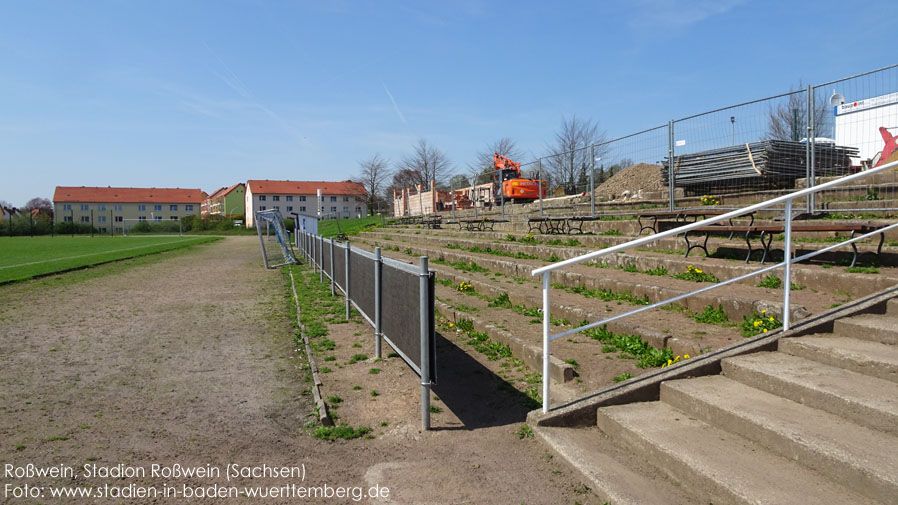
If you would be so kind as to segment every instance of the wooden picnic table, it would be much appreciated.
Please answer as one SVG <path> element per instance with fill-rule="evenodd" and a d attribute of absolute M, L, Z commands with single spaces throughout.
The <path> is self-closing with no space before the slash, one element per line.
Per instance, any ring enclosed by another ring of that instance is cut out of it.
<path fill-rule="evenodd" d="M 751 244 L 752 233 L 758 235 L 763 251 L 760 264 L 764 264 L 769 253 L 774 234 L 785 233 L 785 224 L 771 224 L 773 225 L 743 226 L 711 225 L 697 228 L 685 233 L 684 237 L 687 245 L 686 258 L 692 249 L 701 248 L 708 257 L 707 243 L 710 235 L 717 232 L 724 233 L 729 232 L 731 237 L 733 233 L 744 233 L 748 251 L 745 262 L 749 262 L 753 250 Z M 791 229 L 793 233 L 836 232 L 850 232 L 849 239 L 853 238 L 856 234 L 866 234 L 874 232 L 883 227 L 865 224 L 796 224 L 792 223 Z M 859 254 L 856 244 L 852 241 L 853 258 L 850 266 L 855 267 Z M 704 240 L 694 244 L 690 242 L 690 234 L 703 233 Z M 884 232 L 881 232 L 878 246 L 875 254 L 879 257 L 884 241 Z"/>

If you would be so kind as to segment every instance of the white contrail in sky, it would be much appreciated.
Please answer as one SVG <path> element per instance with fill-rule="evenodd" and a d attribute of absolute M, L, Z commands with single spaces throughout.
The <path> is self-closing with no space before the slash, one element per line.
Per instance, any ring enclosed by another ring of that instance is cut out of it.
<path fill-rule="evenodd" d="M 392 104 L 396 113 L 399 118 L 404 124 L 408 124 L 395 99 L 385 83 L 382 80 L 382 85 Z"/>

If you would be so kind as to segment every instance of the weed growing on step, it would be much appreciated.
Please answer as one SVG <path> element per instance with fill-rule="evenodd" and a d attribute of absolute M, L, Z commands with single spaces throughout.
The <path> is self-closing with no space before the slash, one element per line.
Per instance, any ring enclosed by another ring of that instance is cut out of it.
<path fill-rule="evenodd" d="M 621 236 L 624 234 L 619 231 L 616 229 L 612 228 L 604 232 L 599 233 L 598 235 L 601 236 Z"/>
<path fill-rule="evenodd" d="M 604 344 L 602 352 L 612 352 L 619 351 L 626 357 L 636 359 L 638 368 L 659 367 L 675 357 L 670 348 L 660 349 L 654 348 L 638 336 L 618 334 L 610 331 L 604 325 L 600 328 L 593 328 L 585 330 L 581 333 Z M 585 320 L 582 324 L 589 324 Z"/>
<path fill-rule="evenodd" d="M 643 271 L 644 274 L 655 276 L 665 276 L 669 275 L 669 273 L 664 266 L 660 266 L 656 268 Z"/>
<path fill-rule="evenodd" d="M 678 279 L 694 282 L 707 282 L 716 283 L 720 280 L 713 275 L 705 272 L 691 265 L 689 265 L 686 272 L 672 276 Z"/>
<path fill-rule="evenodd" d="M 767 310 L 762 310 L 760 314 L 756 313 L 744 317 L 742 325 L 742 336 L 749 337 L 768 332 L 782 327 L 782 322 L 774 316 L 768 314 Z"/>
<path fill-rule="evenodd" d="M 854 267 L 848 267 L 844 270 L 849 273 L 875 274 L 879 274 L 879 269 L 872 267 L 864 267 L 856 266 Z"/>
<path fill-rule="evenodd" d="M 628 373 L 623 373 L 619 375 L 614 377 L 613 380 L 616 383 L 622 382 L 632 378 L 633 376 L 632 374 Z"/>
<path fill-rule="evenodd" d="M 758 287 L 776 289 L 782 288 L 782 280 L 775 275 L 772 274 L 765 277 L 761 282 L 756 285 Z M 791 283 L 790 290 L 802 290 L 806 287 L 795 283 Z"/>
<path fill-rule="evenodd" d="M 332 441 L 339 439 L 349 440 L 362 437 L 368 434 L 373 430 L 369 427 L 364 427 L 354 428 L 347 426 L 322 426 L 317 428 L 313 434 L 314 437 L 325 440 Z"/>
<path fill-rule="evenodd" d="M 630 293 L 621 293 L 615 292 L 609 289 L 603 289 L 597 290 L 593 289 L 589 289 L 584 286 L 577 286 L 571 287 L 553 283 L 552 287 L 556 289 L 560 289 L 571 293 L 578 294 L 587 298 L 594 298 L 606 301 L 624 301 L 633 305 L 648 305 L 650 301 L 647 295 L 640 297 L 635 296 Z"/>
<path fill-rule="evenodd" d="M 519 439 L 534 438 L 534 434 L 531 427 L 529 425 L 523 424 L 517 431 L 517 435 Z"/>
<path fill-rule="evenodd" d="M 725 325 L 729 323 L 728 317 L 720 305 L 716 308 L 711 305 L 709 305 L 704 308 L 702 312 L 695 314 L 693 317 L 696 321 L 700 323 L 721 325 Z"/>
<path fill-rule="evenodd" d="M 474 290 L 474 289 L 471 283 L 464 281 L 462 281 L 456 286 L 456 290 L 463 293 L 469 292 Z"/>
<path fill-rule="evenodd" d="M 571 365 L 575 370 L 579 370 L 580 366 L 578 362 L 574 359 L 566 359 L 565 358 L 564 363 Z"/>

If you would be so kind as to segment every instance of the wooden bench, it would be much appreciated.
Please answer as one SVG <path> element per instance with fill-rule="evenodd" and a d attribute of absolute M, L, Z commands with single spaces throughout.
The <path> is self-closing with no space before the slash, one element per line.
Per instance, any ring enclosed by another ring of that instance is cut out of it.
<path fill-rule="evenodd" d="M 686 258 L 692 249 L 701 248 L 708 257 L 707 242 L 712 233 L 725 233 L 729 232 L 731 237 L 733 233 L 744 233 L 748 251 L 745 262 L 749 262 L 753 250 L 751 244 L 752 234 L 759 234 L 759 240 L 763 249 L 761 264 L 764 264 L 769 253 L 774 234 L 785 233 L 785 224 L 776 224 L 772 225 L 744 226 L 711 225 L 697 228 L 685 233 L 684 237 L 687 245 Z M 834 232 L 850 232 L 849 239 L 858 234 L 864 234 L 875 232 L 883 227 L 863 224 L 854 225 L 850 224 L 793 224 L 791 228 L 793 233 Z M 690 234 L 700 233 L 704 235 L 704 240 L 694 244 L 690 242 Z M 852 241 L 853 258 L 850 266 L 855 267 L 859 254 L 856 244 Z M 880 239 L 875 255 L 880 255 L 884 240 L 884 233 L 880 233 Z"/>
<path fill-rule="evenodd" d="M 434 215 L 427 217 L 423 218 L 421 222 L 428 228 L 435 229 L 441 228 L 442 220 L 442 216 L 438 215 Z"/>
<path fill-rule="evenodd" d="M 653 233 L 658 233 L 658 222 L 667 219 L 672 219 L 677 223 L 688 223 L 691 217 L 693 223 L 700 218 L 704 219 L 711 217 L 725 214 L 732 211 L 728 210 L 708 208 L 710 209 L 686 209 L 671 211 L 645 211 L 637 214 L 637 219 L 640 229 L 637 235 L 639 236 L 644 230 L 649 230 Z M 739 217 L 750 217 L 749 227 L 754 221 L 754 213 L 749 213 Z M 650 219 L 652 224 L 644 223 L 642 219 Z M 732 219 L 730 223 L 732 226 Z"/>
<path fill-rule="evenodd" d="M 538 231 L 542 234 L 570 234 L 576 230 L 578 235 L 584 233 L 582 229 L 583 223 L 591 221 L 599 220 L 602 216 L 545 216 L 543 217 L 533 217 L 528 219 L 529 232 Z"/>

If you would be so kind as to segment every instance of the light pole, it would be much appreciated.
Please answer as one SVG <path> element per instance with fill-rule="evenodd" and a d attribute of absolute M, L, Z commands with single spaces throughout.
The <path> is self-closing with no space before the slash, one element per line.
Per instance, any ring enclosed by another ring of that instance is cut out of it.
<path fill-rule="evenodd" d="M 735 116 L 731 116 L 730 119 L 731 123 L 732 139 L 732 145 L 735 145 Z"/>

